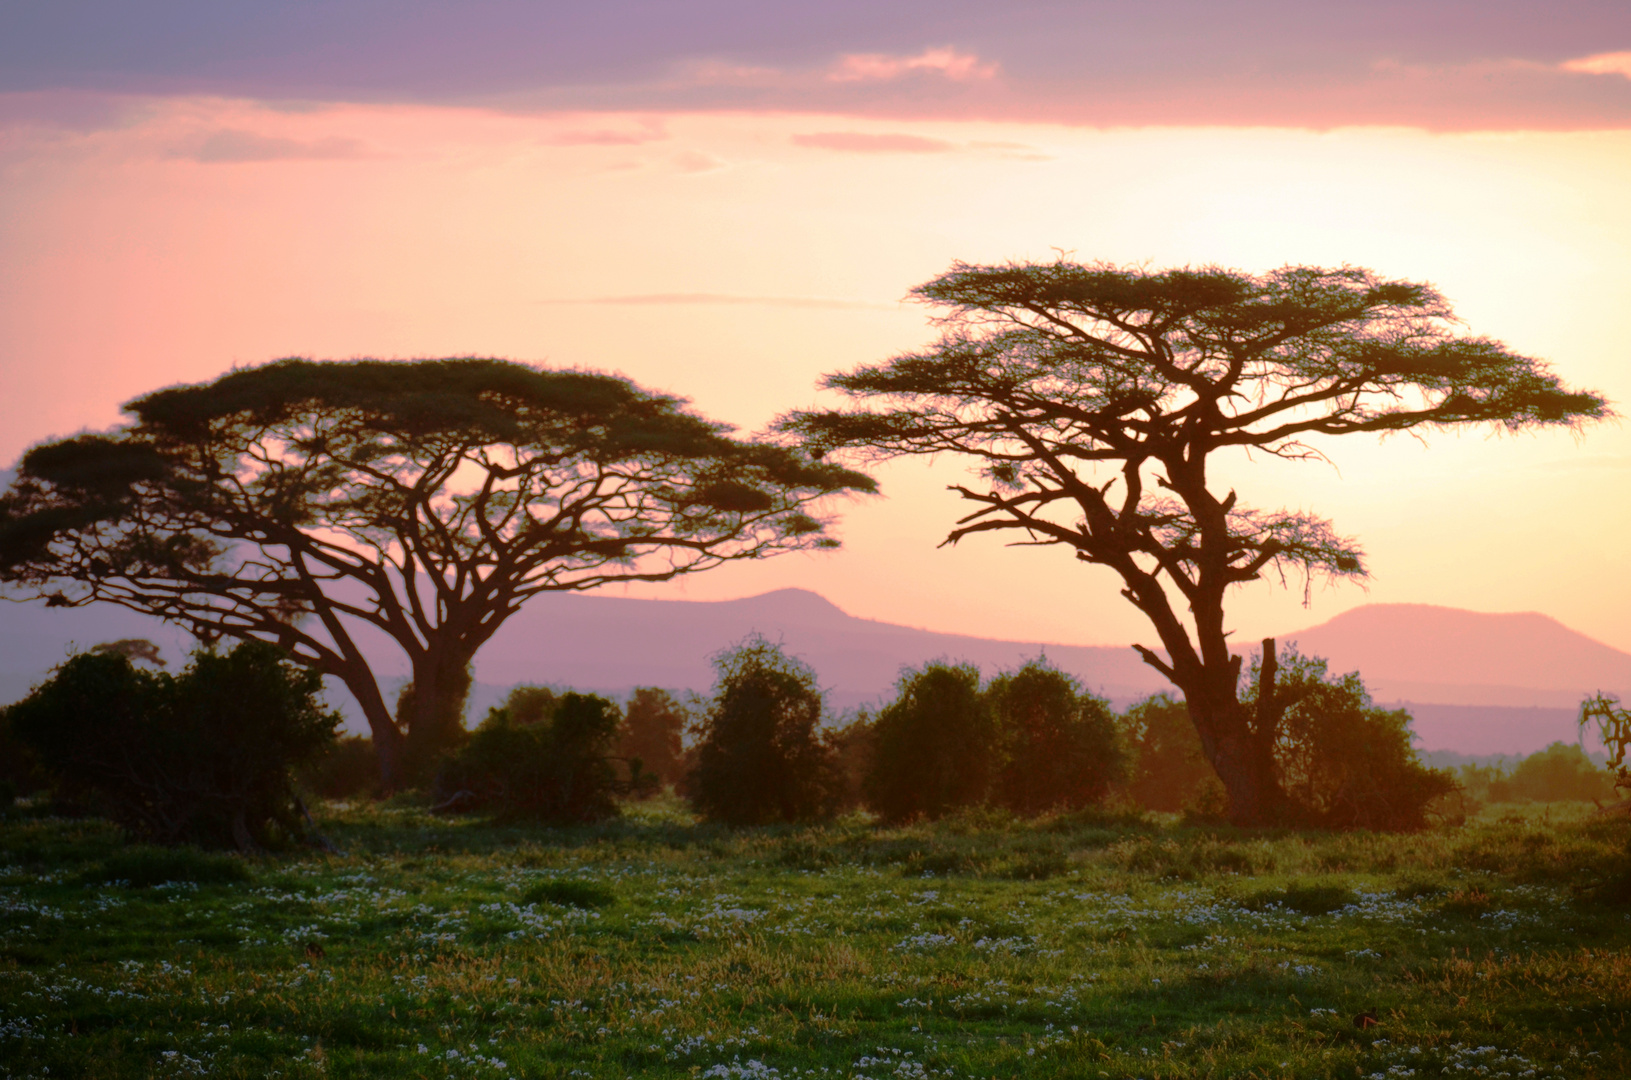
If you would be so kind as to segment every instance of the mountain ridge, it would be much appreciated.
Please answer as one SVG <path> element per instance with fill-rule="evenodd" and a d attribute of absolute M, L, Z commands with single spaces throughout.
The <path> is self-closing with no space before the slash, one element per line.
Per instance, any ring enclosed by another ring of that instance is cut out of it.
<path fill-rule="evenodd" d="M 729 601 L 661 600 L 574 593 L 544 594 L 510 618 L 477 657 L 471 715 L 477 718 L 511 686 L 525 682 L 550 683 L 620 696 L 637 685 L 704 691 L 713 683 L 710 657 L 755 631 L 780 642 L 813 666 L 835 709 L 874 705 L 888 696 L 902 669 L 938 659 L 973 662 L 988 674 L 1043 656 L 1119 706 L 1171 687 L 1128 647 L 1005 640 L 942 632 L 853 616 L 816 592 L 789 587 Z M 1519 752 L 1576 736 L 1574 714 L 1583 695 L 1601 689 L 1631 696 L 1631 656 L 1538 613 L 1482 613 L 1424 604 L 1368 604 L 1277 639 L 1328 659 L 1334 672 L 1359 671 L 1379 703 L 1412 707 L 1423 746 L 1480 753 Z M 70 640 L 82 647 L 122 637 L 150 637 L 177 661 L 189 647 L 187 635 L 154 619 L 118 608 L 46 609 L 37 605 L 2 605 L 0 609 L 0 701 L 19 698 L 65 656 Z M 384 686 L 404 682 L 406 666 L 392 643 L 379 638 L 363 644 Z M 342 690 L 330 697 L 352 715 L 356 710 Z"/>

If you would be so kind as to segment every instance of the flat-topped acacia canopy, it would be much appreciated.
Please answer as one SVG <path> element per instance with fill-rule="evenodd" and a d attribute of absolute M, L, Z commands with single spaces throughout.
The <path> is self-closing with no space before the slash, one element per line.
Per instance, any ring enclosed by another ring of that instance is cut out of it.
<path fill-rule="evenodd" d="M 790 413 L 777 423 L 818 455 L 843 450 L 865 459 L 952 453 L 975 459 L 985 485 L 953 488 L 976 508 L 956 524 L 946 543 L 986 530 L 1017 533 L 1017 543 L 1066 546 L 1083 562 L 1111 567 L 1121 578 L 1125 596 L 1151 620 L 1166 656 L 1134 646 L 1183 691 L 1204 748 L 1230 794 L 1234 821 L 1255 824 L 1294 818 L 1274 778 L 1272 752 L 1277 726 L 1271 691 L 1248 716 L 1238 696 L 1241 659 L 1230 652 L 1224 615 L 1226 591 L 1271 571 L 1363 577 L 1360 548 L 1312 513 L 1248 509 L 1232 491 L 1214 491 L 1206 472 L 1212 453 L 1245 447 L 1287 458 L 1322 458 L 1308 437 L 1494 424 L 1506 430 L 1578 425 L 1610 414 L 1600 395 L 1568 389 L 1540 361 L 1514 354 L 1495 341 L 1458 333 L 1451 307 L 1434 288 L 1354 268 L 1287 267 L 1260 275 L 1213 268 L 1153 271 L 1064 261 L 954 267 L 913 294 L 944 309 L 941 338 L 927 349 L 827 377 L 824 384 L 864 404 L 852 410 Z M 1272 653 L 1263 667 L 1272 691 Z"/>
<path fill-rule="evenodd" d="M 368 716 L 389 780 L 397 781 L 403 751 L 447 741 L 473 654 L 527 598 L 543 591 L 587 589 L 616 581 L 659 581 L 733 560 L 836 545 L 813 505 L 835 493 L 875 490 L 870 478 L 770 443 L 733 438 L 728 427 L 690 413 L 682 401 L 594 371 L 549 370 L 493 359 L 325 362 L 290 359 L 143 396 L 125 407 L 134 422 L 115 431 L 43 444 L 25 454 L 11 489 L 0 496 L 0 575 L 10 595 L 66 604 L 108 601 L 160 616 L 201 633 L 276 641 L 299 661 L 344 680 Z M 384 632 L 402 646 L 412 665 L 414 691 L 394 722 L 351 631 L 360 623 Z"/>

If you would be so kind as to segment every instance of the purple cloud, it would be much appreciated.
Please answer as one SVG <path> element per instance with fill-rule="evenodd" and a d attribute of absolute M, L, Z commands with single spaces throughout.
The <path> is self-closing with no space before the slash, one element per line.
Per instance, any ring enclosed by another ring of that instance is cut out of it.
<path fill-rule="evenodd" d="M 358 139 L 337 137 L 308 141 L 260 135 L 236 129 L 220 129 L 189 145 L 172 150 L 169 156 L 206 163 L 230 163 L 287 160 L 330 160 L 364 157 L 367 153 L 364 144 Z"/>
<path fill-rule="evenodd" d="M 54 0 L 50 3 L 0 5 L 0 90 L 219 95 L 271 100 L 474 103 L 529 110 L 767 110 L 906 119 L 1030 120 L 1101 126 L 1161 124 L 1294 125 L 1404 124 L 1439 129 L 1631 127 L 1631 44 L 1631 4 L 1589 0 L 1540 5 L 1530 0 L 1089 0 L 1063 6 L 1051 0 L 893 0 L 834 0 L 818 5 L 763 4 L 737 0 L 604 0 L 595 4 L 542 4 L 532 0 L 336 0 L 320 4 L 272 4 L 247 0 L 169 0 L 159 5 L 124 0 Z"/>

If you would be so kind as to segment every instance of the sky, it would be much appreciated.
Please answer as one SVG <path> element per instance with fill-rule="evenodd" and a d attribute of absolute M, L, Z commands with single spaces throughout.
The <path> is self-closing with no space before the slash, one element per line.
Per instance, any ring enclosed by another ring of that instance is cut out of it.
<path fill-rule="evenodd" d="M 117 424 L 120 404 L 144 392 L 291 355 L 325 358 L 479 355 L 617 371 L 751 433 L 787 409 L 838 402 L 815 388 L 820 376 L 931 342 L 930 311 L 904 297 L 953 263 L 1070 257 L 1148 266 L 1356 265 L 1438 286 L 1471 331 L 1548 361 L 1566 382 L 1631 403 L 1631 6 L 1617 3 L 826 3 L 222 3 L 23 2 L 0 8 L 0 463 L 44 439 Z M 1343 437 L 1325 446 L 1331 465 L 1232 459 L 1222 472 L 1249 504 L 1318 511 L 1365 547 L 1372 576 L 1365 587 L 1262 583 L 1243 588 L 1229 606 L 1239 641 L 1296 631 L 1366 602 L 1432 603 L 1489 612 L 1538 611 L 1631 652 L 1631 433 L 1614 420 L 1574 434 Z M 879 470 L 885 496 L 838 505 L 843 551 L 728 566 L 635 594 L 709 600 L 800 586 L 860 616 L 951 632 L 1083 644 L 1154 643 L 1108 570 L 1080 566 L 1061 550 L 1009 549 L 986 537 L 937 548 L 961 507 L 944 488 L 965 476 L 957 461 L 892 463 Z"/>

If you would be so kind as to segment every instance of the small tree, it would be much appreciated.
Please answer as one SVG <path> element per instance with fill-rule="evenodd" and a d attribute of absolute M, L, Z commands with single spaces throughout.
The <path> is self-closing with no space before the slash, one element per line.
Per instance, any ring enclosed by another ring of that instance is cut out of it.
<path fill-rule="evenodd" d="M 1296 820 L 1338 829 L 1413 830 L 1426 826 L 1429 806 L 1458 787 L 1450 772 L 1423 766 L 1411 744 L 1410 714 L 1406 711 L 1376 708 L 1357 672 L 1333 677 L 1324 658 L 1302 656 L 1291 646 L 1278 661 L 1278 672 L 1264 679 L 1263 668 L 1277 661 L 1271 644 L 1267 653 L 1254 656 L 1242 686 L 1241 701 L 1255 710 L 1260 687 L 1273 686 L 1275 697 L 1273 708 L 1278 717 L 1273 746 L 1277 783 L 1293 802 Z"/>
<path fill-rule="evenodd" d="M 755 635 L 713 657 L 717 679 L 700 726 L 695 765 L 687 780 L 692 803 L 707 819 L 742 825 L 813 820 L 830 814 L 836 805 L 839 786 L 832 749 L 821 737 L 824 701 L 813 670 L 761 636 Z"/>
<path fill-rule="evenodd" d="M 1000 737 L 989 701 L 981 694 L 979 669 L 972 664 L 935 662 L 901 674 L 895 700 L 880 710 L 873 726 L 873 758 L 863 789 L 869 805 L 890 821 L 904 821 L 915 817 L 938 818 L 959 808 L 984 803 L 999 769 Z"/>
<path fill-rule="evenodd" d="M 1002 763 L 993 788 L 993 801 L 1018 813 L 1030 815 L 1053 809 L 1077 809 L 1100 802 L 1111 786 L 1126 774 L 1126 753 L 1119 740 L 1114 715 L 1107 701 L 1084 690 L 1078 681 L 1040 658 L 992 680 L 985 693 L 1000 734 Z"/>
<path fill-rule="evenodd" d="M 1126 796 L 1136 805 L 1145 809 L 1168 813 L 1181 811 L 1195 803 L 1206 781 L 1216 783 L 1214 771 L 1206 758 L 1185 704 L 1166 693 L 1160 693 L 1138 702 L 1128 710 L 1122 721 L 1132 760 Z"/>
<path fill-rule="evenodd" d="M 614 754 L 621 714 L 615 703 L 598 696 L 568 692 L 554 700 L 546 715 L 518 717 L 508 706 L 493 709 L 463 747 L 445 759 L 436 777 L 435 790 L 442 809 L 463 811 L 486 810 L 504 818 L 535 820 L 553 824 L 571 824 L 603 820 L 617 814 L 616 797 L 646 789 L 649 779 Z M 512 693 L 510 701 L 523 707 L 540 703 L 540 695 L 526 693 L 541 688 L 523 687 Z"/>
<path fill-rule="evenodd" d="M 1622 706 L 1618 696 L 1600 691 L 1581 702 L 1579 725 L 1582 732 L 1594 724 L 1600 739 L 1609 752 L 1608 766 L 1614 776 L 1614 787 L 1622 789 L 1631 789 L 1631 763 L 1626 759 L 1631 748 L 1631 710 Z"/>
<path fill-rule="evenodd" d="M 633 691 L 625 708 L 618 746 L 618 754 L 627 759 L 640 761 L 644 769 L 654 776 L 658 785 L 679 785 L 689 768 L 682 736 L 691 722 L 691 716 L 683 704 L 667 691 L 652 687 L 641 687 Z"/>
<path fill-rule="evenodd" d="M 500 360 L 454 359 L 405 363 L 286 360 L 147 395 L 125 406 L 133 423 L 107 434 L 78 436 L 30 449 L 0 502 L 0 579 L 12 595 L 64 606 L 109 601 L 183 625 L 207 640 L 223 636 L 275 642 L 297 662 L 344 681 L 368 720 L 387 788 L 411 780 L 460 736 L 471 659 L 511 614 L 540 592 L 589 589 L 610 582 L 661 581 L 731 561 L 835 545 L 811 507 L 829 494 L 874 488 L 868 478 L 765 443 L 734 439 L 726 426 L 695 416 L 680 399 L 647 391 L 623 379 L 585 371 L 546 371 Z M 362 627 L 395 641 L 411 664 L 412 683 L 393 718 L 356 636 Z"/>
<path fill-rule="evenodd" d="M 60 797 L 101 811 L 139 837 L 164 844 L 189 843 L 249 851 L 311 836 L 294 789 L 293 769 L 318 757 L 333 739 L 340 718 L 322 707 L 320 676 L 288 663 L 274 645 L 248 641 L 224 655 L 201 651 L 180 675 L 140 670 L 119 652 L 86 653 L 72 657 L 28 697 L 6 709 L 6 726 L 37 755 Z"/>
<path fill-rule="evenodd" d="M 1365 574 L 1359 547 L 1312 513 L 1254 509 L 1214 479 L 1222 457 L 1251 449 L 1289 459 L 1322 459 L 1321 448 L 1303 440 L 1328 436 L 1494 425 L 1512 431 L 1551 426 L 1573 427 L 1610 414 L 1601 396 L 1567 389 L 1544 365 L 1485 338 L 1461 336 L 1448 303 L 1429 285 L 1383 278 L 1360 268 L 1285 267 L 1259 276 L 1214 268 L 1153 271 L 1059 261 L 1045 264 L 957 265 L 913 294 L 945 309 L 942 338 L 926 350 L 826 378 L 825 384 L 865 403 L 859 410 L 793 413 L 778 422 L 817 454 L 850 449 L 867 458 L 960 453 L 978 465 L 981 483 L 953 489 L 973 506 L 945 540 L 999 530 L 1026 544 L 1065 546 L 1078 560 L 1116 572 L 1126 597 L 1150 620 L 1162 649 L 1134 647 L 1182 691 L 1205 754 L 1229 792 L 1232 819 L 1239 824 L 1284 823 L 1297 810 L 1275 779 L 1275 723 L 1244 706 L 1239 694 L 1242 658 L 1231 652 L 1224 600 L 1236 586 L 1272 573 L 1357 578 Z"/>
<path fill-rule="evenodd" d="M 1598 801 L 1614 798 L 1614 775 L 1597 766 L 1578 745 L 1558 741 L 1524 758 L 1512 770 L 1506 784 L 1506 797 L 1518 801 L 1550 802 L 1555 801 Z"/>

